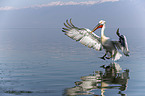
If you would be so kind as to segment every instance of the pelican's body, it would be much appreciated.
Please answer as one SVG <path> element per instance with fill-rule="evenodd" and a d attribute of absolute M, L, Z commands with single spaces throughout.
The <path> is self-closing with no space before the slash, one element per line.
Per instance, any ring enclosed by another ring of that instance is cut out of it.
<path fill-rule="evenodd" d="M 107 37 L 104 35 L 105 27 L 106 22 L 103 20 L 102 19 L 99 23 L 99 25 L 98 24 L 97 28 L 94 29 L 93 31 L 94 31 L 99 28 L 103 28 L 101 30 L 101 43 L 103 47 L 106 51 L 105 55 L 102 57 L 100 58 L 105 59 L 104 57 L 108 54 L 106 53 L 110 53 L 111 56 L 106 58 L 109 59 L 113 57 L 115 60 L 121 59 L 119 58 L 122 56 L 118 51 L 114 43 L 114 41 L 113 41 L 108 37 Z M 100 27 L 98 26 L 102 26 L 103 27 Z"/>
<path fill-rule="evenodd" d="M 102 51 L 100 50 L 105 49 L 106 51 L 105 55 L 102 57 L 99 58 L 106 60 L 105 59 L 105 58 L 109 59 L 112 58 L 114 60 L 118 60 L 122 56 L 119 52 L 118 49 L 123 50 L 121 51 L 125 54 L 123 55 L 129 56 L 129 52 L 126 38 L 124 35 L 120 35 L 119 31 L 119 27 L 117 31 L 118 32 L 116 32 L 119 37 L 119 41 L 112 41 L 108 36 L 107 38 L 104 34 L 105 26 L 106 22 L 103 20 L 101 20 L 98 24 L 92 31 L 88 29 L 84 28 L 78 28 L 73 25 L 70 19 L 70 22 L 71 24 L 68 23 L 68 20 L 66 21 L 68 25 L 67 26 L 64 22 L 64 25 L 68 28 L 63 28 L 63 30 L 61 31 L 65 32 L 66 35 L 75 40 L 78 41 L 84 45 L 90 47 L 88 48 L 93 48 L 98 51 Z M 99 28 L 101 28 L 101 37 L 100 37 L 94 33 L 93 32 Z M 107 54 L 110 57 L 106 57 Z M 108 54 L 109 53 L 111 54 Z"/>
<path fill-rule="evenodd" d="M 114 51 L 116 49 L 112 42 L 110 38 L 105 36 L 104 33 L 105 27 L 105 23 L 103 27 L 102 26 L 101 35 L 101 43 L 103 47 L 106 51 L 111 53 L 113 49 Z"/>
<path fill-rule="evenodd" d="M 117 59 L 121 57 L 122 56 L 117 50 L 117 49 L 114 44 L 112 40 L 111 42 L 111 38 L 110 40 L 109 38 L 104 40 L 104 39 L 105 38 L 101 39 L 101 43 L 103 47 L 106 51 L 105 55 L 102 57 L 100 58 L 105 59 L 104 57 L 108 54 L 106 53 L 110 53 L 111 56 L 109 57 L 106 58 L 109 59 L 113 57 L 114 57 L 115 61 Z M 119 57 L 115 57 L 118 53 Z M 115 58 L 116 58 L 116 59 L 115 59 Z"/>

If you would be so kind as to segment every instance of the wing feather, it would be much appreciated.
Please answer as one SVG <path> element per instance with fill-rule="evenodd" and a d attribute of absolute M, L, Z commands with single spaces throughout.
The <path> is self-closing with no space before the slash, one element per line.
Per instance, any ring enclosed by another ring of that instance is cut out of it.
<path fill-rule="evenodd" d="M 114 41 L 114 43 L 118 49 L 119 49 L 125 54 L 123 55 L 129 56 L 129 51 L 127 41 L 126 36 L 122 35 L 120 35 L 119 30 L 119 28 L 116 33 L 118 35 L 119 39 L 119 41 Z"/>
<path fill-rule="evenodd" d="M 98 51 L 102 50 L 103 46 L 102 48 L 102 45 L 100 41 L 100 37 L 95 34 L 96 33 L 91 33 L 91 30 L 85 28 L 81 28 L 75 27 L 72 23 L 70 18 L 70 24 L 67 19 L 66 22 L 67 24 L 64 23 L 64 24 L 66 28 L 62 28 L 63 30 L 61 31 L 65 32 L 65 36 L 66 35 L 74 40 L 78 41 L 82 44 L 90 48 L 92 48 Z"/>

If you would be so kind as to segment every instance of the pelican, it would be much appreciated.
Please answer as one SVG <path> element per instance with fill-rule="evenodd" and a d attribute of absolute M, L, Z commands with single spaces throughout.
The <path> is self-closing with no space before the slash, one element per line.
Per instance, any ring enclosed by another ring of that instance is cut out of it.
<path fill-rule="evenodd" d="M 119 30 L 119 28 L 118 28 L 116 33 L 119 38 L 119 40 L 117 41 L 113 41 L 108 37 L 106 37 L 104 33 L 106 21 L 102 20 L 100 20 L 96 27 L 91 31 L 90 29 L 84 28 L 79 28 L 73 25 L 71 19 L 70 20 L 70 24 L 67 19 L 65 24 L 64 22 L 64 24 L 66 28 L 62 28 L 62 30 L 65 34 L 66 35 L 71 38 L 90 48 L 92 48 L 96 50 L 96 51 L 100 51 L 104 49 L 105 51 L 105 55 L 101 57 L 100 58 L 104 60 L 112 58 L 112 60 L 117 61 L 115 60 L 119 60 L 122 55 L 119 51 L 120 49 L 124 54 L 125 56 L 129 56 L 129 51 L 126 37 L 124 35 L 120 35 Z M 101 28 L 101 37 L 100 37 L 93 32 L 97 30 L 98 29 Z"/>

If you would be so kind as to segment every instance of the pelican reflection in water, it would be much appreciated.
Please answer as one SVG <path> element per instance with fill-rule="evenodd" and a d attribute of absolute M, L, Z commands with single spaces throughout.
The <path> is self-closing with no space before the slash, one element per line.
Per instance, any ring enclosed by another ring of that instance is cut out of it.
<path fill-rule="evenodd" d="M 66 96 L 83 95 L 87 95 L 102 96 L 106 96 L 104 95 L 105 91 L 105 89 L 107 93 L 107 89 L 119 89 L 118 95 L 119 93 L 121 96 L 125 96 L 126 95 L 121 92 L 124 91 L 125 91 L 127 87 L 129 76 L 129 70 L 127 69 L 123 71 L 122 70 L 122 69 L 119 64 L 115 63 L 111 63 L 110 65 L 106 66 L 104 65 L 100 67 L 106 70 L 104 71 L 106 72 L 99 71 L 95 71 L 92 75 L 86 76 L 82 76 L 80 79 L 83 81 L 79 81 L 75 82 L 75 86 L 74 87 L 65 89 L 64 94 Z M 98 94 L 100 93 L 100 95 L 96 95 Z"/>

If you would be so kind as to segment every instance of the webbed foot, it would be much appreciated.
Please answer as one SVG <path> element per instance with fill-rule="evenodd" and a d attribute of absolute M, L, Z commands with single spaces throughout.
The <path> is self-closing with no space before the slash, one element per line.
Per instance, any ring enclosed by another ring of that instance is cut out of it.
<path fill-rule="evenodd" d="M 101 59 L 105 60 L 105 59 L 104 55 L 103 57 L 98 57 Z"/>
<path fill-rule="evenodd" d="M 106 57 L 106 59 L 110 59 L 112 57 Z"/>

